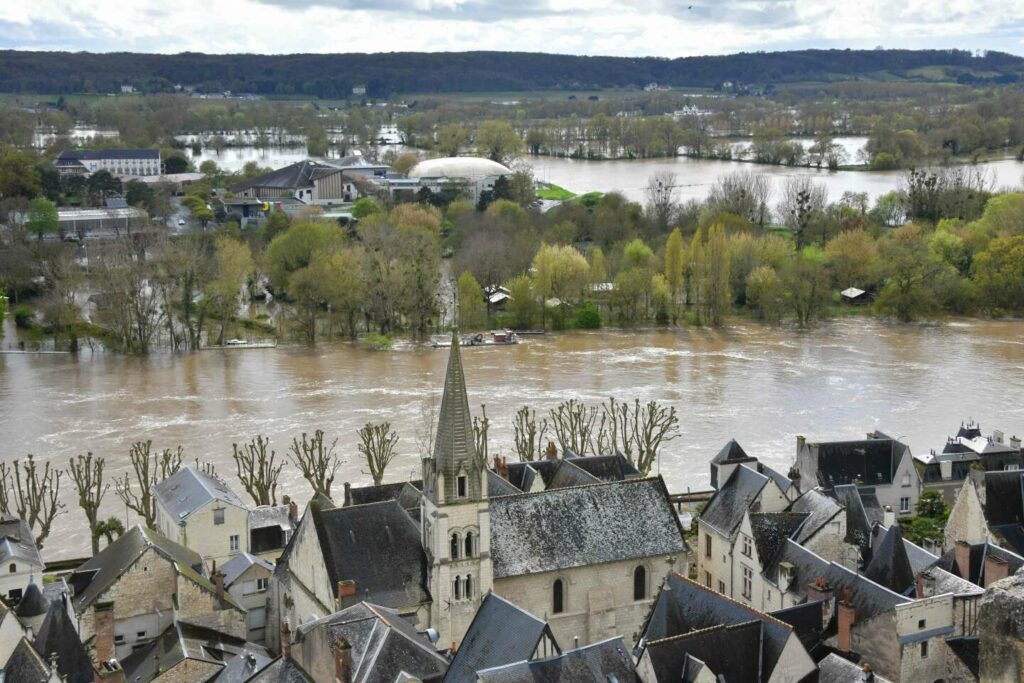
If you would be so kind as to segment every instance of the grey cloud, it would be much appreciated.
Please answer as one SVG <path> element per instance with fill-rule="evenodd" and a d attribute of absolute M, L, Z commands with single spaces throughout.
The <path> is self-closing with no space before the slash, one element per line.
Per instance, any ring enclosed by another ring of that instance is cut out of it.
<path fill-rule="evenodd" d="M 742 0 L 706 0 L 702 1 L 678 0 L 664 0 L 658 4 L 662 12 L 683 21 L 689 20 L 699 23 L 729 24 L 739 28 L 767 28 L 780 29 L 792 27 L 802 23 L 796 9 L 796 2 L 792 0 L 772 0 L 764 1 Z"/>
<path fill-rule="evenodd" d="M 522 0 L 518 2 L 511 2 L 496 0 L 467 0 L 453 6 L 441 4 L 425 8 L 414 0 L 255 0 L 261 4 L 298 10 L 306 9 L 312 6 L 352 11 L 378 12 L 445 20 L 456 20 L 486 23 L 523 18 L 535 18 L 555 16 L 567 14 L 553 8 L 548 0 Z M 580 12 L 573 12 L 574 16 L 579 16 Z"/>

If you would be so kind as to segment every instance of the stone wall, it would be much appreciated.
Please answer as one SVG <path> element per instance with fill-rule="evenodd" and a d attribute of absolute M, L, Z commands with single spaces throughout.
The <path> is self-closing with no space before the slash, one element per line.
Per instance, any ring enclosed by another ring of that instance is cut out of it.
<path fill-rule="evenodd" d="M 979 612 L 980 661 L 980 680 L 993 683 L 1016 683 L 1024 679 L 1024 572 L 1019 571 L 1015 575 L 994 583 L 987 589 L 981 601 Z"/>
<path fill-rule="evenodd" d="M 187 577 L 183 576 L 179 578 L 178 600 L 179 604 L 178 617 L 181 621 L 209 628 L 245 639 L 247 634 L 246 613 L 240 608 L 235 607 L 219 598 L 212 589 L 197 584 Z"/>

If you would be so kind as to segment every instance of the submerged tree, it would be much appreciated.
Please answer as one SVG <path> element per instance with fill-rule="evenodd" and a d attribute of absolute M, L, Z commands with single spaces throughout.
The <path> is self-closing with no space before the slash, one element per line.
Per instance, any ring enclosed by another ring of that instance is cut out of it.
<path fill-rule="evenodd" d="M 550 411 L 551 422 L 556 436 L 563 451 L 568 450 L 578 456 L 585 456 L 587 452 L 593 450 L 593 431 L 598 409 L 594 407 L 588 407 L 581 401 L 574 399 L 568 399 Z"/>
<path fill-rule="evenodd" d="M 0 463 L 0 488 L 3 492 L 0 496 L 0 506 L 5 514 L 14 514 L 29 525 L 35 534 L 37 547 L 41 549 L 44 541 L 50 533 L 53 520 L 66 506 L 58 501 L 62 472 L 57 469 L 51 469 L 49 462 L 44 463 L 41 473 L 33 454 L 28 454 L 26 463 L 15 459 L 10 467 L 5 463 Z"/>
<path fill-rule="evenodd" d="M 152 452 L 152 441 L 134 443 L 130 448 L 129 455 L 134 479 L 127 473 L 115 481 L 115 491 L 126 507 L 135 512 L 142 517 L 148 528 L 155 529 L 155 506 L 156 502 L 153 492 L 156 485 L 179 470 L 182 462 L 183 448 L 179 445 L 176 450 L 166 449 L 159 453 Z M 133 486 L 138 487 L 138 493 L 132 490 Z"/>
<path fill-rule="evenodd" d="M 101 522 L 98 516 L 102 500 L 109 489 L 109 484 L 104 483 L 103 474 L 105 460 L 101 457 L 94 457 L 91 451 L 84 456 L 80 454 L 75 458 L 70 459 L 67 471 L 75 485 L 78 496 L 79 504 L 86 516 L 92 542 L 92 550 L 94 557 L 99 551 L 99 542 L 100 534 L 97 530 Z"/>
<path fill-rule="evenodd" d="M 379 486 L 382 482 L 387 467 L 397 454 L 395 450 L 399 438 L 396 432 L 392 430 L 390 422 L 384 422 L 378 424 L 368 423 L 358 431 L 361 442 L 358 446 L 358 450 L 365 460 L 375 486 Z"/>
<path fill-rule="evenodd" d="M 240 448 L 237 444 L 233 444 L 233 458 L 236 464 L 237 474 L 244 488 L 257 505 L 277 505 L 276 492 L 278 478 L 284 463 L 275 465 L 276 454 L 272 449 L 268 458 L 267 451 L 269 438 L 258 435 Z"/>
<path fill-rule="evenodd" d="M 513 421 L 514 440 L 516 451 L 520 461 L 532 461 L 541 457 L 544 443 L 544 439 L 549 427 L 548 419 L 544 418 L 538 424 L 536 412 L 524 406 L 517 411 Z"/>
<path fill-rule="evenodd" d="M 335 454 L 337 438 L 325 447 L 324 434 L 322 430 L 316 430 L 312 437 L 308 437 L 307 433 L 303 432 L 301 441 L 297 438 L 293 438 L 289 456 L 292 461 L 300 470 L 315 492 L 330 499 L 330 490 L 341 462 Z"/>

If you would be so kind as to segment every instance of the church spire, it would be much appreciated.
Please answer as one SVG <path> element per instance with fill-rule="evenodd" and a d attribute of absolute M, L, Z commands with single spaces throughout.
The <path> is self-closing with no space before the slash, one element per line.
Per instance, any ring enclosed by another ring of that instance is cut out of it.
<path fill-rule="evenodd" d="M 458 335 L 456 330 L 453 334 L 442 399 L 437 425 L 433 455 L 437 472 L 443 475 L 445 500 L 450 500 L 457 497 L 480 497 L 480 486 L 474 436 L 466 389 L 465 378 Z M 459 496 L 458 479 L 459 475 L 467 477 L 463 494 Z"/>

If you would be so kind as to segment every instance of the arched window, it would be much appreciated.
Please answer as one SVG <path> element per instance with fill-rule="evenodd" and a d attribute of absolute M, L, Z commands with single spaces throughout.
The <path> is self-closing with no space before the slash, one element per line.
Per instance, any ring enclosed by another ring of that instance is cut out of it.
<path fill-rule="evenodd" d="M 555 614 L 559 614 L 565 612 L 565 605 L 564 584 L 562 579 L 556 579 L 553 585 L 552 596 L 553 600 L 552 611 Z"/>
<path fill-rule="evenodd" d="M 474 532 L 470 531 L 466 533 L 464 547 L 465 545 L 465 557 L 473 557 L 476 553 L 475 542 L 476 538 Z"/>
<path fill-rule="evenodd" d="M 453 584 L 453 596 L 455 600 L 460 600 L 462 596 L 462 586 L 461 577 L 457 575 L 454 579 Z"/>
<path fill-rule="evenodd" d="M 464 591 L 463 591 L 465 599 L 471 599 L 473 596 L 473 584 L 471 575 L 466 575 L 464 582 Z"/>
<path fill-rule="evenodd" d="M 633 590 L 634 600 L 643 600 L 647 598 L 647 589 L 646 570 L 644 566 L 637 566 L 634 571 L 633 582 Z"/>
<path fill-rule="evenodd" d="M 458 533 L 452 532 L 450 539 L 450 558 L 454 560 L 454 559 L 458 559 L 459 556 L 460 542 Z"/>

